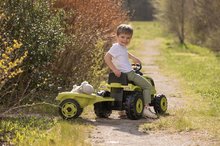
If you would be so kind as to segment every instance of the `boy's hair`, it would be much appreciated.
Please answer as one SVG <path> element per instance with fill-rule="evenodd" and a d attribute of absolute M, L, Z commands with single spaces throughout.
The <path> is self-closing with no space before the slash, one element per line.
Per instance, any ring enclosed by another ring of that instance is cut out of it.
<path fill-rule="evenodd" d="M 130 34 L 132 37 L 133 33 L 133 29 L 130 25 L 126 24 L 122 24 L 118 26 L 117 29 L 117 36 L 123 33 L 126 34 Z"/>

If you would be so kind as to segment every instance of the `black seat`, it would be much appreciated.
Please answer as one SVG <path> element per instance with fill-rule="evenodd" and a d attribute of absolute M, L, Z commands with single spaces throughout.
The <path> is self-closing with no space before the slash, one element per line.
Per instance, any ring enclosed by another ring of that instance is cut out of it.
<path fill-rule="evenodd" d="M 120 77 L 115 76 L 115 74 L 114 73 L 110 73 L 109 76 L 108 80 L 108 84 L 113 83 L 121 83 L 123 85 L 128 85 L 128 81 L 127 74 L 123 73 L 122 72 Z"/>

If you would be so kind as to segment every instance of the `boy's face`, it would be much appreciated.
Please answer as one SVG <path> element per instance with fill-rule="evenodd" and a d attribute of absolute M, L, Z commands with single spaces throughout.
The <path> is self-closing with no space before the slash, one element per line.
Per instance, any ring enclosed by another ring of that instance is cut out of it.
<path fill-rule="evenodd" d="M 130 34 L 120 33 L 122 34 L 117 35 L 117 42 L 121 45 L 125 47 L 129 44 L 132 37 L 132 35 Z"/>

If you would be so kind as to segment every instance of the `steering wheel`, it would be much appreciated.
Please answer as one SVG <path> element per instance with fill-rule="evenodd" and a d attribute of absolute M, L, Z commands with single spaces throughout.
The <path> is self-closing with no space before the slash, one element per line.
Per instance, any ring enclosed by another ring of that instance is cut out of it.
<path fill-rule="evenodd" d="M 138 63 L 134 63 L 133 62 L 132 67 L 135 72 L 139 72 L 142 68 L 142 65 Z"/>

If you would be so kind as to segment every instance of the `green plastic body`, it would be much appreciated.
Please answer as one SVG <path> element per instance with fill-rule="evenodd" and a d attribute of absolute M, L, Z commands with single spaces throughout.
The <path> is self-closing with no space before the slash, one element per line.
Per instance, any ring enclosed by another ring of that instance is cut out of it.
<path fill-rule="evenodd" d="M 86 94 L 74 92 L 62 92 L 61 94 L 60 92 L 56 98 L 56 100 L 60 101 L 61 102 L 66 99 L 72 99 L 76 100 L 79 104 L 81 108 L 83 108 L 87 106 L 98 102 L 109 101 L 114 101 L 114 99 L 110 97 L 106 97 L 104 98 L 101 96 L 99 96 L 95 94 L 88 95 Z"/>
<path fill-rule="evenodd" d="M 56 98 L 56 100 L 60 102 L 60 103 L 66 99 L 72 99 L 76 100 L 79 104 L 81 108 L 83 108 L 89 105 L 96 104 L 94 103 L 100 102 L 111 101 L 115 101 L 115 99 L 111 97 L 104 97 L 94 94 L 89 95 L 81 93 L 73 92 L 60 92 Z M 124 85 L 123 85 L 119 83 L 113 83 L 109 84 L 106 83 L 102 84 L 101 83 L 100 89 L 103 90 L 108 91 L 110 92 L 112 88 L 123 88 L 124 91 L 142 91 L 142 89 L 138 86 L 132 84 Z M 153 85 L 153 90 L 151 91 L 151 95 L 155 95 L 156 93 L 155 87 Z"/>

